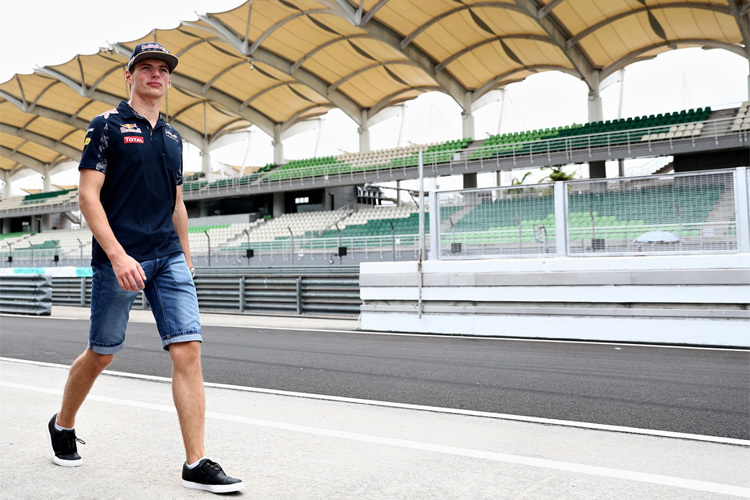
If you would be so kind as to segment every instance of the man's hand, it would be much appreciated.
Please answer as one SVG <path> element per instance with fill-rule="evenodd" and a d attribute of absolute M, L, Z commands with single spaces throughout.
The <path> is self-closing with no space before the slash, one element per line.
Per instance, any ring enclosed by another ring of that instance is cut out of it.
<path fill-rule="evenodd" d="M 111 260 L 114 272 L 118 280 L 119 285 L 123 290 L 136 292 L 142 290 L 145 285 L 146 277 L 145 273 L 139 263 L 127 254 L 123 254 L 123 256 Z"/>

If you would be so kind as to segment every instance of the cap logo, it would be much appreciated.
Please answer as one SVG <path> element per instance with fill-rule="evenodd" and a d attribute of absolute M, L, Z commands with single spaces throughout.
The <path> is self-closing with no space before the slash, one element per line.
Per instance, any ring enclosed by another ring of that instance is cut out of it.
<path fill-rule="evenodd" d="M 149 43 L 147 44 L 141 44 L 141 51 L 156 49 L 157 50 L 168 53 L 167 49 L 160 44 L 156 43 Z"/>
<path fill-rule="evenodd" d="M 171 73 L 175 68 L 179 61 L 177 57 L 169 52 L 164 46 L 156 42 L 150 42 L 137 45 L 134 49 L 127 67 L 128 71 L 131 71 L 134 64 L 143 59 L 153 58 L 165 61 L 168 65 Z"/>

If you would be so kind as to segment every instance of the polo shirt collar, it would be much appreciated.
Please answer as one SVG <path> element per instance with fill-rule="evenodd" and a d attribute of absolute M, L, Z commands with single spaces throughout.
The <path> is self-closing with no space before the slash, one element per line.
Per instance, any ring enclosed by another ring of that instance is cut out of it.
<path fill-rule="evenodd" d="M 117 108 L 119 113 L 124 119 L 137 118 L 148 122 L 148 120 L 131 107 L 127 101 L 123 100 Z M 163 116 L 160 114 L 155 128 L 157 128 L 164 123 Z"/>

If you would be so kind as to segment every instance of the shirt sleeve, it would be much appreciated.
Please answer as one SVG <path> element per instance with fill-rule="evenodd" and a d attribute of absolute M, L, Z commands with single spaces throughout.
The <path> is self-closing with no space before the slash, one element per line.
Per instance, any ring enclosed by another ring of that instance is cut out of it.
<path fill-rule="evenodd" d="M 83 151 L 78 169 L 89 169 L 96 170 L 105 174 L 107 170 L 107 157 L 106 152 L 109 140 L 108 129 L 108 122 L 101 116 L 97 116 L 90 124 L 85 138 Z"/>

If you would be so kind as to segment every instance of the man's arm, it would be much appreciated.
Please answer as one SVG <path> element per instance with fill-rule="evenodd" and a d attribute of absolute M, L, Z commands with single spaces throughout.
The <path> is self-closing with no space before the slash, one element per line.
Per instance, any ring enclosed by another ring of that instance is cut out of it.
<path fill-rule="evenodd" d="M 179 238 L 185 257 L 189 269 L 193 268 L 189 246 L 188 223 L 188 217 L 187 212 L 182 195 L 182 186 L 178 185 L 176 188 L 176 200 L 175 207 L 172 218 L 173 224 Z"/>
<path fill-rule="evenodd" d="M 138 262 L 127 254 L 114 235 L 103 207 L 100 200 L 100 192 L 106 176 L 98 171 L 90 169 L 81 169 L 79 184 L 79 207 L 97 241 L 109 258 L 121 289 L 132 291 L 138 291 L 143 288 L 146 275 Z"/>

